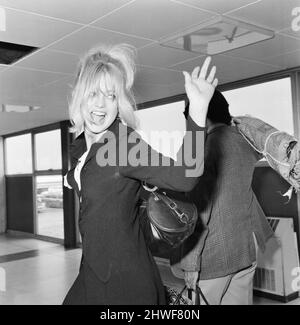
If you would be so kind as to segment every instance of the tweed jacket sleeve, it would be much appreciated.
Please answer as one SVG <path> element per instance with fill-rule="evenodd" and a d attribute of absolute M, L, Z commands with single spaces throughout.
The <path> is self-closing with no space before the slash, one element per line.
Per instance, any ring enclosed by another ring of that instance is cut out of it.
<path fill-rule="evenodd" d="M 199 216 L 197 225 L 194 232 L 182 245 L 172 252 L 170 259 L 170 263 L 172 267 L 172 271 L 179 277 L 183 277 L 182 271 L 199 271 L 201 264 L 201 256 L 208 233 L 208 225 L 210 220 L 211 212 L 213 205 L 213 194 L 215 183 L 214 181 L 216 173 L 215 158 L 218 153 L 215 150 L 210 137 L 206 137 L 205 152 L 205 170 L 194 189 L 186 194 L 188 201 L 191 201 L 196 204 Z"/>

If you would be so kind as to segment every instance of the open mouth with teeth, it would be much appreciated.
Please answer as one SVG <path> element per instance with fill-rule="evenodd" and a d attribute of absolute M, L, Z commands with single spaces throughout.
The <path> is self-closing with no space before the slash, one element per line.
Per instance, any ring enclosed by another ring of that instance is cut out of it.
<path fill-rule="evenodd" d="M 105 119 L 106 115 L 104 112 L 97 111 L 93 111 L 89 114 L 91 115 L 92 122 L 96 124 L 100 123 Z"/>

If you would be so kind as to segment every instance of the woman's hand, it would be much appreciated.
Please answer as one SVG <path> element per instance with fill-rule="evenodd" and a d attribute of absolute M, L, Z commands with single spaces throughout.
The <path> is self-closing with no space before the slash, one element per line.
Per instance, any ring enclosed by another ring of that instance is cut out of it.
<path fill-rule="evenodd" d="M 204 62 L 201 68 L 197 67 L 193 70 L 192 74 L 187 73 L 189 72 L 183 71 L 185 79 L 185 88 L 189 101 L 189 114 L 195 122 L 200 126 L 205 126 L 206 122 L 206 117 L 209 103 L 214 93 L 215 88 L 218 84 L 218 80 L 219 79 L 215 78 L 216 68 L 217 67 L 213 66 L 208 75 L 208 69 L 211 61 L 211 57 L 207 57 Z"/>

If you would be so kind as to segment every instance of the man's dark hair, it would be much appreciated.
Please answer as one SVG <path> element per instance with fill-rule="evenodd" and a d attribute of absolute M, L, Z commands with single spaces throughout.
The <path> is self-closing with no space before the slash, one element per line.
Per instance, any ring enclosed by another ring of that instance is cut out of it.
<path fill-rule="evenodd" d="M 231 120 L 232 118 L 229 112 L 229 105 L 222 93 L 217 90 L 216 89 L 211 100 L 209 104 L 207 116 L 213 123 L 223 123 L 229 125 L 231 125 Z M 189 112 L 189 101 L 187 100 L 184 112 L 185 118 L 187 119 Z"/>
<path fill-rule="evenodd" d="M 231 124 L 231 116 L 228 109 L 229 105 L 222 93 L 216 89 L 211 100 L 209 104 L 207 115 L 207 117 L 211 122 L 216 123 L 223 123 L 229 125 Z"/>

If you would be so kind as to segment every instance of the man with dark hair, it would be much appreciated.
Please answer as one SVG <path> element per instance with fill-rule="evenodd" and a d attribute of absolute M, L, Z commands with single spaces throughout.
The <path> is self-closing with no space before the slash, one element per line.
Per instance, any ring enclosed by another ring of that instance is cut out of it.
<path fill-rule="evenodd" d="M 210 102 L 208 111 L 207 116 L 207 122 L 214 123 L 222 123 L 227 125 L 231 125 L 231 116 L 229 112 L 229 105 L 222 93 L 217 90 L 216 90 Z"/>
<path fill-rule="evenodd" d="M 197 283 L 210 304 L 252 304 L 253 292 L 253 278 L 256 267 L 256 245 L 264 250 L 266 242 L 273 233 L 251 187 L 252 178 L 256 162 L 261 158 L 249 145 L 240 134 L 235 126 L 231 126 L 231 118 L 228 108 L 228 103 L 222 94 L 216 90 L 209 105 L 207 117 L 207 138 L 205 146 L 205 169 L 196 188 L 187 195 L 196 204 L 199 212 L 199 227 L 203 231 L 196 232 L 178 249 L 174 253 L 171 258 L 172 271 L 176 276 L 184 278 L 188 287 L 195 288 Z"/>

